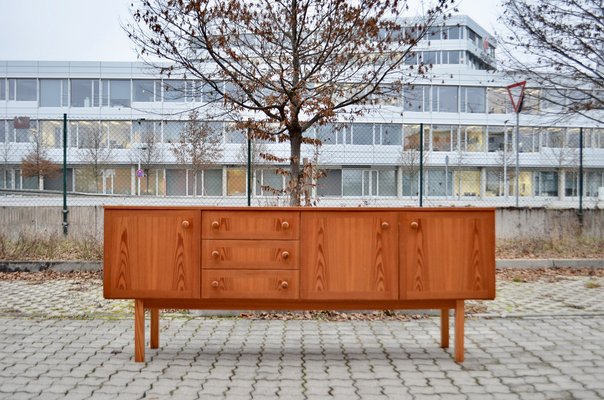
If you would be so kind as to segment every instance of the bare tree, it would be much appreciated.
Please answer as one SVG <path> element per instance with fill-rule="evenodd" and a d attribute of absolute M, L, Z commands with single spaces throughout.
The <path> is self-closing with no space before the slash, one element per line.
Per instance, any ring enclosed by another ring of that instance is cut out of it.
<path fill-rule="evenodd" d="M 48 146 L 44 137 L 43 133 L 37 130 L 30 131 L 31 137 L 30 150 L 23 158 L 21 162 L 22 176 L 25 177 L 37 177 L 39 190 L 43 190 L 44 177 L 52 178 L 58 175 L 60 170 L 59 166 L 50 159 L 48 155 Z"/>
<path fill-rule="evenodd" d="M 113 150 L 108 144 L 105 136 L 100 126 L 88 132 L 87 132 L 83 147 L 78 149 L 78 154 L 81 161 L 85 163 L 84 172 L 95 184 L 95 192 L 98 192 L 100 186 L 100 181 L 108 164 L 113 160 Z"/>
<path fill-rule="evenodd" d="M 139 166 L 144 172 L 144 177 L 146 180 L 146 191 L 149 192 L 150 174 L 151 168 L 155 167 L 163 161 L 164 157 L 164 150 L 162 146 L 160 134 L 152 131 L 142 131 L 140 137 L 139 142 L 133 149 L 131 156 L 131 161 Z"/>
<path fill-rule="evenodd" d="M 189 119 L 185 125 L 178 142 L 172 144 L 172 151 L 176 158 L 177 162 L 191 169 L 194 174 L 194 195 L 198 194 L 198 173 L 219 161 L 222 155 L 222 137 L 221 132 L 217 132 L 206 122 L 199 121 L 199 114 L 197 110 L 193 110 L 188 115 Z"/>
<path fill-rule="evenodd" d="M 142 57 L 150 56 L 173 62 L 168 68 L 164 65 L 162 71 L 201 80 L 222 102 L 223 108 L 241 121 L 241 112 L 252 113 L 255 117 L 246 124 L 259 136 L 276 136 L 281 141 L 289 141 L 290 205 L 299 205 L 305 179 L 301 161 L 301 144 L 316 141 L 306 134 L 313 125 L 335 120 L 339 113 L 347 113 L 351 118 L 363 112 L 372 98 L 382 92 L 386 86 L 400 84 L 403 79 L 425 73 L 428 67 L 424 65 L 403 71 L 403 63 L 432 25 L 446 17 L 452 2 L 448 0 L 434 0 L 423 16 L 401 23 L 401 15 L 408 7 L 408 1 L 363 0 L 355 3 L 345 0 L 293 0 L 283 1 L 261 0 L 235 0 L 227 2 L 208 0 L 143 0 L 141 7 L 133 12 L 134 22 L 126 28 Z"/>
<path fill-rule="evenodd" d="M 13 154 L 14 149 L 13 147 L 13 143 L 7 140 L 5 143 L 1 143 L 2 147 L 1 155 L 2 159 L 2 170 L 1 175 L 4 183 L 2 188 L 9 189 L 8 185 L 8 181 L 7 177 L 10 170 L 8 166 L 9 166 L 9 159 L 10 161 Z"/>
<path fill-rule="evenodd" d="M 604 3 L 600 0 L 504 0 L 504 12 L 500 18 L 507 29 L 502 40 L 506 54 L 502 60 L 506 68 L 528 78 L 534 83 L 544 88 L 542 93 L 544 109 L 563 115 L 579 114 L 598 122 L 604 122 L 602 110 L 604 106 Z"/>

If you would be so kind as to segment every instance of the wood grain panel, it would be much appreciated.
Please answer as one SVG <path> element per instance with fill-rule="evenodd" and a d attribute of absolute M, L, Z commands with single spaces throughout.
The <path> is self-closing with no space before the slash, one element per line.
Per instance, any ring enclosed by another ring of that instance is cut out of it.
<path fill-rule="evenodd" d="M 380 212 L 350 211 L 349 213 L 323 212 L 303 212 L 301 224 L 301 297 L 308 299 L 393 299 L 398 297 L 398 247 L 397 243 L 398 233 L 397 225 L 398 221 L 396 213 Z"/>
<path fill-rule="evenodd" d="M 400 232 L 401 298 L 406 299 L 492 299 L 495 295 L 495 239 L 494 212 L 465 210 L 456 212 L 438 213 L 429 211 L 401 213 L 400 220 Z"/>
<path fill-rule="evenodd" d="M 202 240 L 202 269 L 299 269 L 299 241 L 257 240 Z"/>
<path fill-rule="evenodd" d="M 201 217 L 199 211 L 191 210 L 167 211 L 154 212 L 150 210 L 105 210 L 104 267 L 104 294 L 106 298 L 200 298 L 200 274 L 199 270 L 200 254 L 200 227 Z"/>
<path fill-rule="evenodd" d="M 203 239 L 299 239 L 299 212 L 288 211 L 215 211 L 204 211 L 202 214 L 202 235 Z"/>
<path fill-rule="evenodd" d="M 299 271 L 291 270 L 202 270 L 202 298 L 207 299 L 227 298 L 238 299 L 294 299 L 299 297 Z"/>

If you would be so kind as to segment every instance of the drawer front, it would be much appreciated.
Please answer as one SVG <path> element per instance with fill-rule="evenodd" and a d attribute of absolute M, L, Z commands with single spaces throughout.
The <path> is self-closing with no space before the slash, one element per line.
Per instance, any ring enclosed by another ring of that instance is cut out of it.
<path fill-rule="evenodd" d="M 202 240 L 202 269 L 299 269 L 299 245 L 298 241 L 256 240 Z"/>
<path fill-rule="evenodd" d="M 299 239 L 299 212 L 266 211 L 202 211 L 202 239 Z"/>
<path fill-rule="evenodd" d="M 275 299 L 295 299 L 299 298 L 299 272 L 294 270 L 202 270 L 202 298 L 210 299 L 223 298 Z"/>

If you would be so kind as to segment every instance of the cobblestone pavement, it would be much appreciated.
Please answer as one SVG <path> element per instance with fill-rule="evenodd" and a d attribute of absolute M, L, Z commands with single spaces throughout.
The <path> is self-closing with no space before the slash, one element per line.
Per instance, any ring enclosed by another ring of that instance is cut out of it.
<path fill-rule="evenodd" d="M 528 282 L 498 281 L 497 300 L 489 302 L 468 302 L 468 313 L 474 316 L 466 320 L 466 362 L 454 363 L 453 349 L 439 348 L 439 319 L 430 317 L 403 321 L 388 320 L 326 321 L 320 320 L 254 320 L 238 318 L 202 318 L 182 312 L 173 312 L 162 318 L 160 350 L 146 349 L 147 363 L 133 362 L 133 334 L 131 302 L 103 300 L 100 280 L 0 281 L 0 399 L 166 399 L 346 399 L 604 399 L 604 283 L 602 277 L 563 276 L 558 279 Z"/>
<path fill-rule="evenodd" d="M 467 301 L 468 313 L 483 316 L 504 317 L 509 316 L 580 315 L 604 315 L 604 277 L 574 276 L 559 275 L 554 279 L 550 276 L 546 279 L 539 279 L 533 282 L 518 282 L 502 280 L 497 280 L 497 295 L 494 301 Z M 133 311 L 132 301 L 111 301 L 103 299 L 101 279 L 55 279 L 33 281 L 17 280 L 0 280 L 0 316 L 91 318 L 130 318 Z M 198 313 L 185 311 L 175 311 L 170 314 L 171 317 L 187 317 Z"/>

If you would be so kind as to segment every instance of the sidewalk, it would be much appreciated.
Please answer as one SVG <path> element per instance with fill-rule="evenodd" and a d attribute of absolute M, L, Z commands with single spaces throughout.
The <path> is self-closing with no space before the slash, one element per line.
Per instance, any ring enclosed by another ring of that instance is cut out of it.
<path fill-rule="evenodd" d="M 565 271 L 513 270 L 498 273 L 497 300 L 488 302 L 468 301 L 466 328 L 466 361 L 462 364 L 454 363 L 452 349 L 439 348 L 439 319 L 434 317 L 373 319 L 334 321 L 311 319 L 297 320 L 199 317 L 199 312 L 173 311 L 162 315 L 160 350 L 147 349 L 147 363 L 133 363 L 133 334 L 131 301 L 104 301 L 99 274 L 73 274 L 67 279 L 49 279 L 43 275 L 29 275 L 27 280 L 0 280 L 0 399 L 313 399 L 603 399 L 604 395 L 604 279 L 602 271 L 582 270 L 578 275 Z"/>

